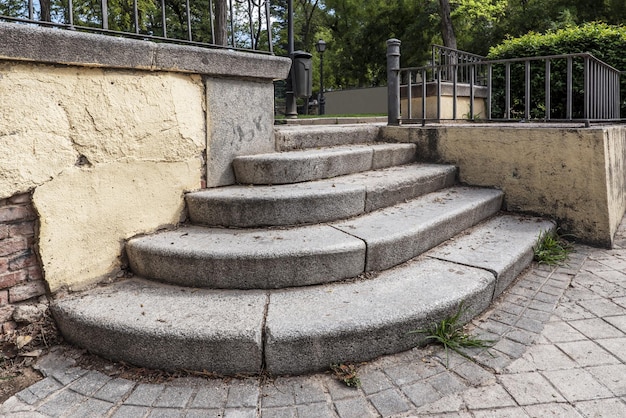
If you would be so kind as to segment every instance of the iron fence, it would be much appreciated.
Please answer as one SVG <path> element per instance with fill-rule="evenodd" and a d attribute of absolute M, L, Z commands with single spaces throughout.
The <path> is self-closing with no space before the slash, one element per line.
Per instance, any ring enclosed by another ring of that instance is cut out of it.
<path fill-rule="evenodd" d="M 429 65 L 421 67 L 399 68 L 400 40 L 389 40 L 387 54 L 389 102 L 389 124 L 393 125 L 459 119 L 495 121 L 518 121 L 585 122 L 583 123 L 621 121 L 621 109 L 625 104 L 622 100 L 620 90 L 621 72 L 587 53 L 494 60 L 488 60 L 476 55 L 463 53 L 437 46 L 433 50 L 444 52 Z M 443 115 L 442 97 L 447 97 L 452 103 L 451 117 Z M 461 93 L 469 108 L 467 113 L 460 115 L 459 106 Z M 480 100 L 484 115 L 476 114 L 477 100 Z"/>
<path fill-rule="evenodd" d="M 0 20 L 85 31 L 164 42 L 168 42 L 260 52 L 273 53 L 269 0 L 0 0 Z"/>

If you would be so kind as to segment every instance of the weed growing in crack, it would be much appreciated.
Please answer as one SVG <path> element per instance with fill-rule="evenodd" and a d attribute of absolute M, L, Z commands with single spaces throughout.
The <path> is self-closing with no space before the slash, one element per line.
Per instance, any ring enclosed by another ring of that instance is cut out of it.
<path fill-rule="evenodd" d="M 442 345 L 445 349 L 446 355 L 446 362 L 445 366 L 448 367 L 449 361 L 449 350 L 453 350 L 460 355 L 472 361 L 474 360 L 460 349 L 465 348 L 488 348 L 492 346 L 494 341 L 477 338 L 465 332 L 463 326 L 459 322 L 460 317 L 464 311 L 462 307 L 462 302 L 456 314 L 445 318 L 440 322 L 428 328 L 411 331 L 408 333 L 417 333 L 426 334 L 426 341 L 428 342 Z"/>
<path fill-rule="evenodd" d="M 533 248 L 534 254 L 534 260 L 541 264 L 552 266 L 564 263 L 568 259 L 569 255 L 573 250 L 572 244 L 565 240 L 564 236 L 559 235 L 558 232 L 548 230 L 542 232 L 539 236 L 535 245 Z"/>
<path fill-rule="evenodd" d="M 336 378 L 342 382 L 347 386 L 358 388 L 361 384 L 360 380 L 357 374 L 357 368 L 352 364 L 334 364 L 330 366 Z"/>

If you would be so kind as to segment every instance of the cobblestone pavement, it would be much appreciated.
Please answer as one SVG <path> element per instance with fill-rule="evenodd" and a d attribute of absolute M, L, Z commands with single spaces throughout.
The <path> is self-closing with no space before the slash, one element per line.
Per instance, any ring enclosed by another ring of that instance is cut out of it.
<path fill-rule="evenodd" d="M 535 266 L 521 277 L 486 313 L 473 321 L 473 333 L 497 342 L 488 351 L 473 351 L 476 363 L 452 353 L 445 368 L 446 354 L 439 348 L 425 347 L 382 358 L 360 367 L 359 374 L 362 385 L 357 389 L 345 387 L 329 374 L 269 379 L 240 379 L 214 380 L 185 378 L 164 384 L 137 383 L 74 367 L 70 360 L 53 352 L 39 362 L 45 378 L 6 401 L 0 408 L 0 416 L 19 417 L 250 417 L 402 417 L 423 416 L 446 417 L 626 417 L 626 229 L 623 224 L 618 232 L 616 248 L 608 250 L 577 246 L 567 266 L 555 268 Z"/>

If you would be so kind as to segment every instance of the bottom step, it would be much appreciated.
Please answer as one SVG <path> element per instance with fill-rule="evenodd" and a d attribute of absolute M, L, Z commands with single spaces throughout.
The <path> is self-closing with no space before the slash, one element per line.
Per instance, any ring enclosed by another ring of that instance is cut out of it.
<path fill-rule="evenodd" d="M 488 221 L 416 259 L 381 273 L 371 279 L 281 290 L 213 290 L 184 288 L 135 279 L 56 300 L 52 309 L 60 329 L 67 340 L 103 356 L 142 366 L 170 370 L 180 369 L 205 370 L 222 374 L 257 373 L 264 367 L 271 374 L 298 374 L 326 369 L 332 363 L 362 361 L 408 349 L 423 342 L 423 337 L 407 332 L 426 327 L 456 312 L 462 301 L 465 311 L 462 320 L 467 321 L 487 308 L 492 301 L 532 259 L 532 249 L 541 231 L 554 228 L 551 222 L 513 216 L 499 216 Z"/>

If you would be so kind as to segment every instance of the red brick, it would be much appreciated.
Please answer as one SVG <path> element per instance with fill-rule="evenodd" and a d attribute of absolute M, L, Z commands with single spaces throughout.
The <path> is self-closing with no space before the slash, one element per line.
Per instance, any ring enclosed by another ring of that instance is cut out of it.
<path fill-rule="evenodd" d="M 7 305 L 8 303 L 8 291 L 6 290 L 0 290 L 0 306 Z"/>
<path fill-rule="evenodd" d="M 28 239 L 24 237 L 14 237 L 12 238 L 8 238 L 0 241 L 0 257 L 16 253 L 28 249 Z"/>
<path fill-rule="evenodd" d="M 27 276 L 27 272 L 22 270 L 22 271 L 13 272 L 1 275 L 0 276 L 0 289 L 4 289 L 9 288 L 25 280 Z"/>
<path fill-rule="evenodd" d="M 25 204 L 30 204 L 31 200 L 31 196 L 30 193 L 21 193 L 23 194 L 18 194 L 13 196 L 8 199 L 9 203 L 14 204 L 22 204 L 27 203 Z"/>
<path fill-rule="evenodd" d="M 8 230 L 8 234 L 10 237 L 25 236 L 34 236 L 35 232 L 35 221 L 27 221 L 7 226 Z M 1 226 L 0 231 L 1 232 Z M 0 235 L 1 238 L 1 233 Z"/>
<path fill-rule="evenodd" d="M 9 225 L 4 224 L 0 224 L 0 240 L 7 238 L 10 234 L 10 229 Z"/>
<path fill-rule="evenodd" d="M 43 280 L 43 277 L 41 269 L 39 265 L 37 263 L 37 265 L 29 267 L 27 270 L 28 279 L 32 281 L 35 280 Z"/>
<path fill-rule="evenodd" d="M 6 222 L 21 221 L 32 220 L 36 218 L 35 214 L 31 208 L 24 206 L 12 205 L 0 207 L 0 222 Z"/>
<path fill-rule="evenodd" d="M 14 306 L 9 305 L 7 306 L 0 307 L 0 323 L 8 321 L 11 319 L 14 311 Z"/>
<path fill-rule="evenodd" d="M 29 281 L 13 287 L 9 289 L 9 299 L 10 303 L 14 303 L 26 300 L 35 297 L 40 296 L 45 294 L 46 292 L 45 284 L 41 281 Z"/>
<path fill-rule="evenodd" d="M 9 262 L 9 271 L 17 271 L 32 266 L 37 265 L 37 259 L 31 250 L 27 248 L 27 250 L 20 254 L 11 258 Z"/>

